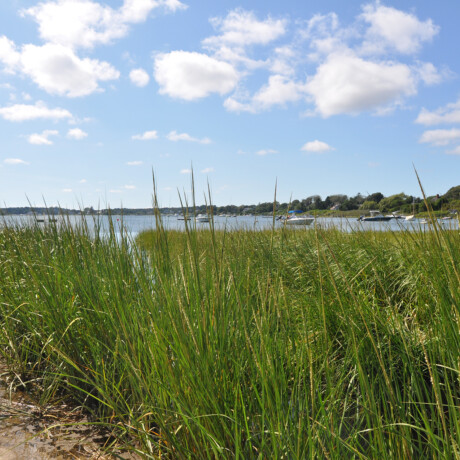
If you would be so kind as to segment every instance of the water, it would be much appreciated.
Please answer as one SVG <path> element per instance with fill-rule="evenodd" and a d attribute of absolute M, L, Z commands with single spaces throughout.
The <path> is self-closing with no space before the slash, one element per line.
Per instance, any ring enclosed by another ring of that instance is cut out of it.
<path fill-rule="evenodd" d="M 395 219 L 385 222 L 359 222 L 356 218 L 318 217 L 314 223 L 309 226 L 296 226 L 288 227 L 297 230 L 314 229 L 315 225 L 324 228 L 335 228 L 345 232 L 361 231 L 365 230 L 382 231 L 426 231 L 431 229 L 432 225 L 423 223 L 423 219 L 417 219 L 407 222 L 402 219 Z M 251 216 L 223 217 L 215 216 L 214 221 L 214 228 L 220 230 L 236 230 L 240 229 L 253 230 L 267 230 L 273 227 L 273 217 Z M 111 217 L 115 234 L 120 235 L 124 228 L 133 238 L 142 231 L 156 228 L 156 221 L 154 216 L 142 215 L 136 215 L 120 216 L 116 215 Z M 108 216 L 84 216 L 83 218 L 89 229 L 93 232 L 96 221 L 101 227 L 102 234 L 108 233 L 110 228 Z M 186 225 L 184 220 L 180 220 L 175 216 L 165 216 L 161 218 L 165 229 L 184 230 Z M 27 216 L 8 216 L 3 219 L 3 223 L 27 225 L 33 223 L 33 217 Z M 446 221 L 438 221 L 443 228 L 454 230 L 460 228 L 457 218 Z M 197 223 L 192 219 L 186 223 L 189 228 L 205 229 L 210 227 L 211 223 Z M 74 227 L 82 224 L 82 216 L 70 216 L 66 218 Z M 275 228 L 282 228 L 285 224 L 281 221 L 275 221 Z"/>

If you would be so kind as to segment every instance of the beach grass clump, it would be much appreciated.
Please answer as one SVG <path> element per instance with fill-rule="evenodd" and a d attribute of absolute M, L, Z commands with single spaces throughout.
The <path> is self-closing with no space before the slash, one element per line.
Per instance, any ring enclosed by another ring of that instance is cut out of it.
<path fill-rule="evenodd" d="M 90 411 L 93 420 L 112 430 L 114 437 L 147 458 L 457 458 L 460 454 L 459 314 L 460 300 L 460 239 L 458 231 L 346 232 L 316 228 L 298 231 L 285 228 L 262 231 L 245 229 L 228 231 L 187 227 L 185 231 L 165 230 L 158 220 L 157 229 L 143 233 L 133 242 L 127 233 L 117 234 L 112 226 L 106 234 L 85 224 L 76 227 L 65 221 L 58 225 L 23 227 L 6 226 L 0 234 L 0 348 L 16 377 L 16 385 L 39 391 L 43 405 L 64 397 Z"/>

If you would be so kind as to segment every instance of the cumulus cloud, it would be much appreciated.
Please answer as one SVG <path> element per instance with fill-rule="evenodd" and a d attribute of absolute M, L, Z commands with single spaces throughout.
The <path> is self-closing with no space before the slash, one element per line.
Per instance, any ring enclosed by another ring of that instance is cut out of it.
<path fill-rule="evenodd" d="M 150 79 L 149 75 L 148 74 L 144 69 L 140 68 L 136 69 L 134 69 L 130 72 L 129 77 L 132 83 L 137 86 L 140 87 L 144 87 L 149 83 Z"/>
<path fill-rule="evenodd" d="M 398 102 L 402 97 L 416 94 L 416 83 L 409 67 L 405 64 L 390 62 L 376 62 L 365 60 L 351 53 L 346 54 L 333 54 L 322 64 L 318 68 L 316 73 L 306 84 L 306 90 L 311 96 L 316 106 L 316 110 L 324 117 L 345 113 L 356 113 L 377 108 Z"/>
<path fill-rule="evenodd" d="M 252 47 L 255 45 L 266 46 L 273 42 L 285 34 L 287 26 L 287 20 L 283 19 L 274 19 L 269 16 L 265 19 L 259 20 L 253 12 L 239 8 L 229 12 L 225 18 L 217 17 L 209 20 L 218 34 L 207 38 L 202 41 L 203 47 L 212 54 L 214 58 L 230 63 L 234 66 L 240 66 L 244 69 L 251 71 L 258 68 L 267 66 L 267 61 L 254 59 L 248 56 L 248 47 Z M 272 65 L 277 68 L 279 73 L 284 73 L 288 66 L 283 65 L 280 58 L 278 63 L 272 62 Z"/>
<path fill-rule="evenodd" d="M 68 193 L 72 193 L 73 190 L 70 188 L 65 188 L 61 190 L 63 191 L 61 192 Z"/>
<path fill-rule="evenodd" d="M 361 17 L 370 26 L 367 32 L 366 39 L 363 45 L 363 50 L 374 53 L 378 52 L 382 52 L 389 48 L 403 54 L 410 54 L 417 53 L 424 42 L 431 41 L 438 32 L 440 28 L 434 24 L 430 18 L 422 22 L 413 14 L 404 12 L 391 7 L 384 6 L 378 3 L 365 5 Z"/>
<path fill-rule="evenodd" d="M 414 67 L 414 74 L 422 81 L 427 85 L 435 85 L 440 83 L 451 75 L 451 71 L 439 71 L 432 63 L 426 62 L 424 63 L 418 63 Z"/>
<path fill-rule="evenodd" d="M 12 72 L 19 72 L 29 77 L 42 89 L 51 94 L 72 97 L 86 96 L 100 89 L 99 82 L 118 79 L 120 74 L 114 67 L 107 62 L 86 58 L 82 59 L 77 56 L 72 49 L 60 44 L 48 43 L 41 46 L 30 44 L 23 45 L 18 51 L 13 43 L 9 42 L 7 47 L 12 48 L 8 51 L 0 49 L 0 61 Z M 5 37 L 0 37 L 5 45 Z"/>
<path fill-rule="evenodd" d="M 52 109 L 48 108 L 44 102 L 39 101 L 34 105 L 20 104 L 4 107 L 0 107 L 0 116 L 6 120 L 14 122 L 20 122 L 40 119 L 47 120 L 53 120 L 55 121 L 63 119 L 72 119 L 72 114 L 67 110 L 60 108 L 56 108 Z"/>
<path fill-rule="evenodd" d="M 134 161 L 130 161 L 125 163 L 129 166 L 139 166 L 143 164 L 143 161 L 140 161 L 136 160 Z"/>
<path fill-rule="evenodd" d="M 87 133 L 79 128 L 75 128 L 73 129 L 69 129 L 67 133 L 67 137 L 71 139 L 78 140 L 80 140 L 85 138 L 89 135 Z"/>
<path fill-rule="evenodd" d="M 177 0 L 125 0 L 120 8 L 114 9 L 109 6 L 90 0 L 57 0 L 42 2 L 33 7 L 21 10 L 23 15 L 31 17 L 38 25 L 41 38 L 45 41 L 62 45 L 73 48 L 91 48 L 98 44 L 107 44 L 127 35 L 130 24 L 144 22 L 154 9 L 161 8 L 167 11 L 175 11 L 186 6 Z"/>
<path fill-rule="evenodd" d="M 54 143 L 48 138 L 52 136 L 56 136 L 60 133 L 56 130 L 44 130 L 41 134 L 37 133 L 31 134 L 27 136 L 27 139 L 30 144 L 37 145 L 51 145 Z"/>
<path fill-rule="evenodd" d="M 451 128 L 453 129 L 445 129 L 429 130 L 424 132 L 420 138 L 419 142 L 424 143 L 429 143 L 435 146 L 444 146 L 456 141 L 460 140 L 460 129 Z"/>
<path fill-rule="evenodd" d="M 3 161 L 5 164 L 12 165 L 28 165 L 29 163 L 21 159 L 17 158 L 8 158 Z"/>
<path fill-rule="evenodd" d="M 460 100 L 456 101 L 456 102 L 448 104 L 444 107 L 439 108 L 434 111 L 429 111 L 423 107 L 415 121 L 415 122 L 421 124 L 429 126 L 432 125 L 458 123 L 460 123 Z"/>
<path fill-rule="evenodd" d="M 141 134 L 133 135 L 132 138 L 134 140 L 141 140 L 145 141 L 146 140 L 151 140 L 159 138 L 156 130 L 151 130 L 153 131 L 147 131 Z"/>
<path fill-rule="evenodd" d="M 238 74 L 232 65 L 226 62 L 220 61 L 202 53 L 182 51 L 174 51 L 166 54 L 161 54 L 156 57 L 155 62 L 154 77 L 160 87 L 159 94 L 166 94 L 172 97 L 191 101 L 205 97 L 213 93 L 217 93 L 222 95 L 227 93 L 234 89 L 238 81 Z"/>
<path fill-rule="evenodd" d="M 212 167 L 206 167 L 208 168 L 204 168 L 202 171 L 201 169 L 201 173 L 206 174 L 213 172 L 214 172 L 214 168 Z"/>
<path fill-rule="evenodd" d="M 0 61 L 5 65 L 5 70 L 9 73 L 14 73 L 14 69 L 16 68 L 20 61 L 20 53 L 16 50 L 16 46 L 13 41 L 9 40 L 6 36 L 0 36 Z"/>
<path fill-rule="evenodd" d="M 191 174 L 192 172 L 192 170 L 190 169 L 181 169 L 180 172 L 182 174 Z"/>
<path fill-rule="evenodd" d="M 226 108 L 231 111 L 242 111 L 256 112 L 268 109 L 274 106 L 284 106 L 290 102 L 295 102 L 301 99 L 304 95 L 305 89 L 305 85 L 288 79 L 287 77 L 280 75 L 274 75 L 270 76 L 267 84 L 265 85 L 253 96 L 249 104 L 242 104 L 235 100 L 227 102 Z"/>
<path fill-rule="evenodd" d="M 177 133 L 176 131 L 172 131 L 166 136 L 168 140 L 176 142 L 178 141 L 182 141 L 193 142 L 204 144 L 209 144 L 213 142 L 208 138 L 204 138 L 200 139 L 199 138 L 195 138 L 186 133 Z"/>
<path fill-rule="evenodd" d="M 137 189 L 136 188 L 136 186 L 132 185 L 126 185 L 125 184 L 124 189 L 131 190 Z"/>
<path fill-rule="evenodd" d="M 265 45 L 275 40 L 285 34 L 287 21 L 283 19 L 273 19 L 270 17 L 262 21 L 257 19 L 253 12 L 242 10 L 244 9 L 237 9 L 230 12 L 226 18 L 212 18 L 211 23 L 220 34 L 207 38 L 203 42 L 203 46 L 214 48 L 224 45 L 233 45 L 244 46 L 256 44 Z"/>
<path fill-rule="evenodd" d="M 306 143 L 302 146 L 301 150 L 306 152 L 315 153 L 324 153 L 324 152 L 333 150 L 335 149 L 326 143 L 318 140 L 314 140 Z"/>
<path fill-rule="evenodd" d="M 48 93 L 71 97 L 85 96 L 99 90 L 99 81 L 106 81 L 118 79 L 120 74 L 113 66 L 106 62 L 87 58 L 81 59 L 70 49 L 58 44 L 47 44 L 39 46 L 29 44 L 23 47 L 21 55 L 21 71 L 30 77 L 37 85 Z"/>
<path fill-rule="evenodd" d="M 256 152 L 256 155 L 263 156 L 270 154 L 275 154 L 280 153 L 276 150 L 270 149 L 261 149 Z"/>

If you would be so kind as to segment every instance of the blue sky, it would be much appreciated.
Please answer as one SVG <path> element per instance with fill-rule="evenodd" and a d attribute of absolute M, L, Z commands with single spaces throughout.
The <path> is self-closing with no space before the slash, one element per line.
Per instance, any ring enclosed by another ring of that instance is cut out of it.
<path fill-rule="evenodd" d="M 152 169 L 154 169 L 160 206 L 178 206 L 178 191 L 189 193 L 193 167 L 197 202 L 201 204 L 209 182 L 214 204 L 249 204 L 272 200 L 277 182 L 277 200 L 301 199 L 315 194 L 398 193 L 421 195 L 412 165 L 416 166 L 428 194 L 443 193 L 460 182 L 460 61 L 458 57 L 460 3 L 452 1 L 404 0 L 388 2 L 330 1 L 255 1 L 251 2 L 187 0 L 52 0 L 46 1 L 12 0 L 0 3 L 0 198 L 5 206 L 43 205 L 79 206 L 148 207 L 152 203 Z"/>

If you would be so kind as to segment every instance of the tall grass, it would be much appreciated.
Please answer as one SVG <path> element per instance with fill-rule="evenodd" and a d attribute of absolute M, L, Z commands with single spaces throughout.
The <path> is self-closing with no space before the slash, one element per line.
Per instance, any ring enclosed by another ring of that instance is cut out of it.
<path fill-rule="evenodd" d="M 39 388 L 43 405 L 58 398 L 69 398 L 86 409 L 132 449 L 149 458 L 329 458 L 458 458 L 460 454 L 459 316 L 460 296 L 460 239 L 458 231 L 414 232 L 367 232 L 345 233 L 335 230 L 217 231 L 212 228 L 201 230 L 188 226 L 185 232 L 165 230 L 159 220 L 157 230 L 142 233 L 134 243 L 126 233 L 118 237 L 113 229 L 104 237 L 99 227 L 94 235 L 85 224 L 75 228 L 69 224 L 27 228 L 8 226 L 0 233 L 0 350 L 23 388 Z"/>

